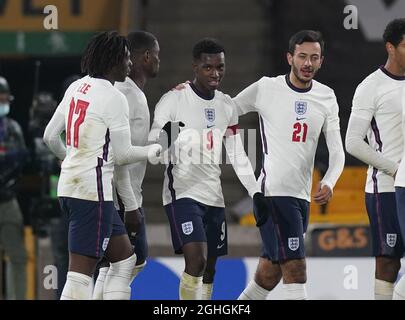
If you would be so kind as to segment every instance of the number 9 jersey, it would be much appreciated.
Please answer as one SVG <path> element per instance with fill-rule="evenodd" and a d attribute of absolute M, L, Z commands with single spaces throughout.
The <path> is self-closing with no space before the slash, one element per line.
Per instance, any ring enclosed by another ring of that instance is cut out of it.
<path fill-rule="evenodd" d="M 325 133 L 329 131 L 340 130 L 338 112 L 338 106 L 334 91 L 330 88 L 314 80 L 308 89 L 300 89 L 293 86 L 289 79 L 288 75 L 270 78 L 265 76 L 245 89 L 233 99 L 240 115 L 250 112 L 258 112 L 260 125 L 264 162 L 259 181 L 265 196 L 289 196 L 310 201 L 310 192 L 312 184 L 312 175 L 316 150 L 321 130 Z"/>
<path fill-rule="evenodd" d="M 220 207 L 225 207 L 220 178 L 221 172 L 220 166 L 222 159 L 222 145 L 224 137 L 227 133 L 236 130 L 238 122 L 238 118 L 234 104 L 229 96 L 217 90 L 212 100 L 201 96 L 192 84 L 188 84 L 184 90 L 176 90 L 166 93 L 156 106 L 152 128 L 148 140 L 155 141 L 165 123 L 169 121 L 180 121 L 185 124 L 180 133 L 177 140 L 174 144 L 174 160 L 171 156 L 166 169 L 163 190 L 163 204 L 166 205 L 182 198 L 189 198 L 209 206 Z"/>

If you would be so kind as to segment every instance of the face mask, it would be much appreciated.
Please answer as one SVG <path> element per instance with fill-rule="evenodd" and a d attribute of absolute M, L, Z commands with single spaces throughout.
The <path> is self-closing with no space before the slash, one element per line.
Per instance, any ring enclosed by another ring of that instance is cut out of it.
<path fill-rule="evenodd" d="M 9 114 L 10 110 L 10 106 L 9 103 L 2 103 L 4 104 L 0 104 L 0 118 L 4 117 Z"/>

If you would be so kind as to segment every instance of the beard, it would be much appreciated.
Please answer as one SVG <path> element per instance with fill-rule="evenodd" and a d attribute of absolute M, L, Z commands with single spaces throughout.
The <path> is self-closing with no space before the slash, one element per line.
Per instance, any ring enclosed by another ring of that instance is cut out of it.
<path fill-rule="evenodd" d="M 305 78 L 301 76 L 300 75 L 300 71 L 298 67 L 296 67 L 293 63 L 292 68 L 292 70 L 295 76 L 301 83 L 306 84 L 310 83 L 315 76 L 318 70 L 314 69 L 311 70 L 313 73 L 312 77 L 308 79 L 309 78 Z"/>

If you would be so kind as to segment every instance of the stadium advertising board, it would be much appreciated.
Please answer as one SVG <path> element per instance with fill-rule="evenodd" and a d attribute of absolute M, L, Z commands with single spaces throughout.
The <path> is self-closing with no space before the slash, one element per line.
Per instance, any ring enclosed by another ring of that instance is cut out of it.
<path fill-rule="evenodd" d="M 352 256 L 371 256 L 371 238 L 369 226 L 365 225 L 332 225 L 330 226 L 323 226 L 315 227 L 307 233 L 310 246 L 306 246 L 310 249 L 310 256 L 333 256 L 337 257 Z"/>
<path fill-rule="evenodd" d="M 120 24 L 122 1 L 94 0 L 0 0 L 0 40 L 2 44 L 0 48 L 0 54 L 36 54 L 40 55 L 75 54 L 80 54 L 89 37 L 95 32 L 101 30 L 118 29 Z M 54 14 L 53 23 L 57 18 L 57 29 L 47 30 L 43 22 L 49 14 Z M 43 10 L 48 6 L 52 6 L 50 11 Z"/>

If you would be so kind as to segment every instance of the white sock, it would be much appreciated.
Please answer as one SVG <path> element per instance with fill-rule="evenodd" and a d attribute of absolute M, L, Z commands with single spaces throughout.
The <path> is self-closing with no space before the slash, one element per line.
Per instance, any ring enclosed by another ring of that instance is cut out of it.
<path fill-rule="evenodd" d="M 283 284 L 284 301 L 285 300 L 307 300 L 307 296 L 305 284 L 299 283 L 293 283 L 289 284 Z"/>
<path fill-rule="evenodd" d="M 130 285 L 132 281 L 133 275 L 133 271 L 135 267 L 136 261 L 136 255 L 134 254 L 128 258 L 124 260 L 113 263 L 110 263 L 110 267 L 107 274 L 104 282 L 103 293 L 103 300 L 129 300 L 131 295 L 131 290 Z"/>
<path fill-rule="evenodd" d="M 88 300 L 90 296 L 90 283 L 92 278 L 84 274 L 79 273 L 70 271 L 67 274 L 67 279 L 64 287 L 62 292 L 60 300 Z"/>
<path fill-rule="evenodd" d="M 136 265 L 134 269 L 133 270 L 132 279 L 131 284 L 132 282 L 136 277 L 144 268 L 146 265 L 146 260 L 145 262 L 139 265 Z"/>
<path fill-rule="evenodd" d="M 212 296 L 213 287 L 213 283 L 203 283 L 202 288 L 202 296 L 201 300 L 211 300 Z"/>
<path fill-rule="evenodd" d="M 267 296 L 268 295 L 270 291 L 265 289 L 260 286 L 253 280 L 251 280 L 248 285 L 240 295 L 237 300 L 266 300 Z"/>
<path fill-rule="evenodd" d="M 195 277 L 190 275 L 185 272 L 183 272 L 180 282 L 179 291 L 179 299 L 182 300 L 201 300 L 202 280 L 203 277 Z"/>
<path fill-rule="evenodd" d="M 393 296 L 393 300 L 405 300 L 405 276 L 402 276 L 401 278 L 395 286 L 394 289 Z"/>
<path fill-rule="evenodd" d="M 375 300 L 392 300 L 394 288 L 394 283 L 389 282 L 377 279 L 375 279 L 375 286 L 374 290 Z"/>
<path fill-rule="evenodd" d="M 94 287 L 92 298 L 92 300 L 103 300 L 103 290 L 105 279 L 109 269 L 109 267 L 103 267 L 99 269 L 99 273 Z"/>

